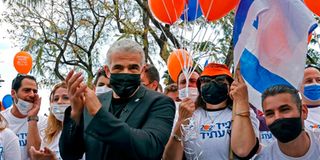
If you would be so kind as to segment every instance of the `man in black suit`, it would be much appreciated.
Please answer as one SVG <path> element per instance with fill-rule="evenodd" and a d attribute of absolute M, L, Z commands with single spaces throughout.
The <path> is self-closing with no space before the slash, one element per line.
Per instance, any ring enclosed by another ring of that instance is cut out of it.
<path fill-rule="evenodd" d="M 61 157 L 64 159 L 80 159 L 84 152 L 87 160 L 117 159 L 117 160 L 128 159 L 132 160 L 135 159 L 161 159 L 164 148 L 169 138 L 171 131 L 175 112 L 174 103 L 170 98 L 154 91 L 149 90 L 140 84 L 140 74 L 145 61 L 145 56 L 143 50 L 140 45 L 133 41 L 125 39 L 115 42 L 110 48 L 107 53 L 107 64 L 110 70 L 110 85 L 113 90 L 97 97 L 93 91 L 83 84 L 83 78 L 81 73 L 75 73 L 71 71 L 66 78 L 71 106 L 65 112 L 65 116 L 62 134 L 59 142 Z"/>

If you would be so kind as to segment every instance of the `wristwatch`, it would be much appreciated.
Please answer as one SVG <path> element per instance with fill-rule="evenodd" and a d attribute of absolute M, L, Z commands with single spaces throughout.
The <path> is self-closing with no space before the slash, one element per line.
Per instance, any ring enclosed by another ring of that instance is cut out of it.
<path fill-rule="evenodd" d="M 37 121 L 38 122 L 39 121 L 39 117 L 37 116 L 29 116 L 27 119 L 28 123 L 30 121 Z"/>

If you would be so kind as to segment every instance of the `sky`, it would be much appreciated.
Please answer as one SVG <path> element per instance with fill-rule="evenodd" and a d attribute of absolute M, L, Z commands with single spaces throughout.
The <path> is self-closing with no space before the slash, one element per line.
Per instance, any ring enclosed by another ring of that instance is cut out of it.
<path fill-rule="evenodd" d="M 3 97 L 6 95 L 11 93 L 11 83 L 14 78 L 17 74 L 17 72 L 14 67 L 13 63 L 13 59 L 15 54 L 20 51 L 20 49 L 15 47 L 13 47 L 13 43 L 7 38 L 3 38 L 5 37 L 6 29 L 10 27 L 10 25 L 4 23 L 0 23 L 0 73 L 1 77 L 0 79 L 4 79 L 4 82 L 0 82 L 1 83 L 0 92 L 0 101 L 2 101 Z M 39 94 L 42 99 L 41 107 L 40 111 L 40 115 L 42 115 L 46 113 L 48 113 L 49 101 L 48 96 L 49 98 L 50 91 L 47 89 L 39 89 Z M 4 11 L 5 7 L 2 1 L 0 1 L 0 14 Z"/>

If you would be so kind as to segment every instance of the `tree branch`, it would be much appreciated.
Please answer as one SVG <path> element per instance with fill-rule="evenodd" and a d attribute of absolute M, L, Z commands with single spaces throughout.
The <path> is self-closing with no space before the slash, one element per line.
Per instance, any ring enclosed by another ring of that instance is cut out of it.
<path fill-rule="evenodd" d="M 60 52 L 56 59 L 57 61 L 54 68 L 54 71 L 57 76 L 60 80 L 64 80 L 64 78 L 59 71 L 59 63 L 64 53 L 65 52 L 68 45 L 68 41 L 67 41 L 70 37 L 72 33 L 72 29 L 74 28 L 74 16 L 72 6 L 72 0 L 68 0 L 68 6 L 70 11 L 71 19 L 71 23 L 66 37 L 66 41 L 64 43 L 63 48 Z"/>
<path fill-rule="evenodd" d="M 168 25 L 163 26 L 163 25 L 158 22 L 153 16 L 148 6 L 149 5 L 144 5 L 144 3 L 140 0 L 135 0 L 142 9 L 147 13 L 150 18 L 150 19 L 155 26 L 159 29 L 162 31 L 160 32 L 164 32 L 164 33 L 170 40 L 174 45 L 175 47 L 180 48 L 181 48 L 181 46 L 176 38 L 170 31 L 170 26 Z"/>

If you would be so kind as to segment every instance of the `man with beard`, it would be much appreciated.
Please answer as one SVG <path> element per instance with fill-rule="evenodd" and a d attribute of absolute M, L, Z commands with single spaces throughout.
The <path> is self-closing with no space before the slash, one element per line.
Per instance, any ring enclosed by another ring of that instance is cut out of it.
<path fill-rule="evenodd" d="M 120 160 L 131 159 L 151 159 L 153 160 L 160 159 L 165 146 L 169 138 L 172 127 L 175 110 L 173 101 L 168 97 L 155 91 L 152 91 L 141 85 L 140 78 L 140 74 L 145 61 L 145 55 L 141 46 L 132 40 L 124 39 L 116 42 L 110 47 L 107 53 L 107 65 L 110 70 L 110 85 L 113 91 L 102 94 L 97 97 L 92 90 L 83 84 L 83 76 L 79 73 L 70 72 L 66 78 L 71 106 L 65 112 L 65 116 L 62 134 L 60 140 L 60 152 L 63 159 L 80 159 L 84 152 L 87 160 L 95 159 L 99 160 L 106 159 L 110 160 L 115 159 Z"/>
<path fill-rule="evenodd" d="M 269 88 L 262 94 L 262 106 L 264 111 L 266 122 L 270 130 L 277 140 L 266 147 L 262 148 L 256 159 L 266 159 L 270 160 L 277 159 L 293 159 L 310 160 L 319 159 L 320 153 L 320 134 L 316 132 L 313 132 L 307 129 L 304 129 L 304 121 L 307 117 L 308 111 L 306 105 L 302 105 L 300 97 L 297 90 L 291 86 L 281 85 L 277 85 Z"/>
<path fill-rule="evenodd" d="M 21 154 L 21 159 L 25 160 L 29 159 L 28 152 L 32 145 L 34 147 L 37 149 L 40 149 L 41 141 L 40 132 L 44 132 L 47 123 L 45 117 L 38 117 L 38 113 L 40 109 L 41 99 L 38 94 L 38 88 L 36 80 L 33 76 L 27 75 L 22 75 L 18 74 L 12 82 L 11 95 L 14 101 L 13 106 L 1 112 L 2 115 L 4 116 L 8 123 L 9 128 L 18 136 Z"/>

